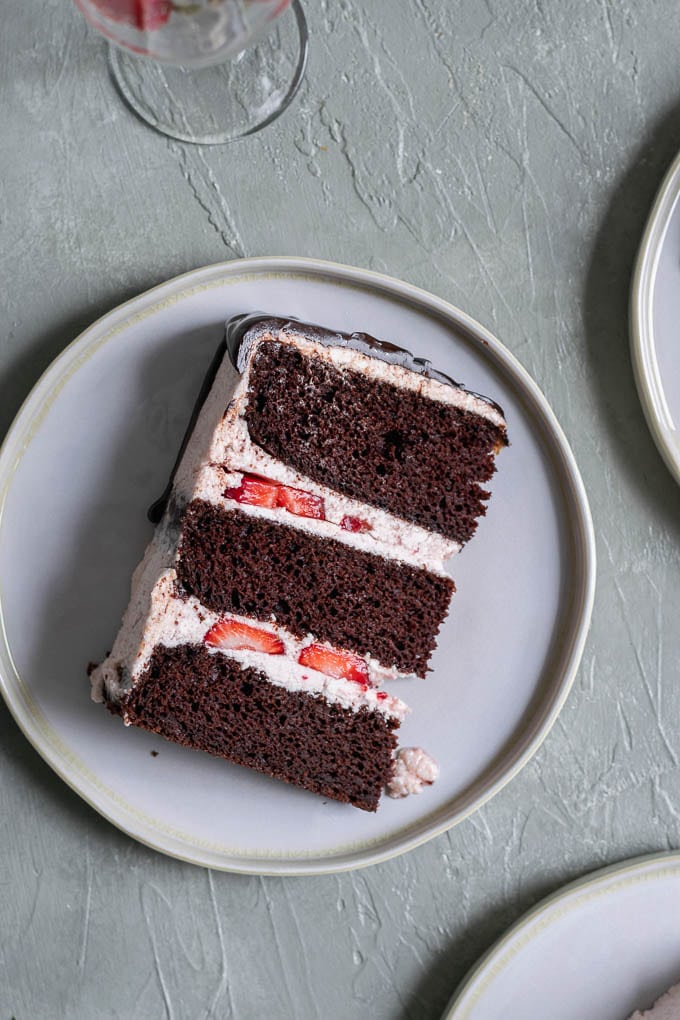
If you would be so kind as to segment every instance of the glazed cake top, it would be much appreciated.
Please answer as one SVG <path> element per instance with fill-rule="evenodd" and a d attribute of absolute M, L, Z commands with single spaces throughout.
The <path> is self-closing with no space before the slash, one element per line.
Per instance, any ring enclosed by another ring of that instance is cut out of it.
<path fill-rule="evenodd" d="M 318 344 L 326 348 L 337 348 L 363 356 L 359 358 L 344 357 L 342 363 L 360 371 L 368 365 L 369 358 L 402 371 L 375 374 L 396 385 L 405 384 L 408 372 L 440 385 L 423 389 L 423 395 L 446 402 L 451 401 L 439 387 L 446 387 L 474 398 L 481 406 L 469 406 L 465 408 L 481 414 L 503 427 L 505 423 L 503 409 L 490 398 L 466 389 L 462 384 L 434 368 L 429 360 L 415 356 L 409 351 L 389 341 L 378 339 L 364 332 L 342 332 L 289 318 L 255 313 L 235 316 L 226 323 L 225 340 L 230 359 L 239 372 L 243 373 L 247 365 L 253 343 L 266 336 L 275 337 L 280 340 L 307 341 L 309 345 Z"/>

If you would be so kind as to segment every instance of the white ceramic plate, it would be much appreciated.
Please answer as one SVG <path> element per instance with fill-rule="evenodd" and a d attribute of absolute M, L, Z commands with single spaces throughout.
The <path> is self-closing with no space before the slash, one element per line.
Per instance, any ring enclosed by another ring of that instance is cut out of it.
<path fill-rule="evenodd" d="M 680 343 L 678 325 L 680 321 L 680 170 L 680 155 L 670 168 L 656 198 L 639 251 L 631 294 L 631 346 L 634 371 L 639 394 L 648 424 L 657 445 L 674 477 L 680 483 Z"/>
<path fill-rule="evenodd" d="M 581 655 L 593 599 L 595 560 L 592 526 L 583 486 L 563 434 L 539 390 L 509 352 L 482 327 L 440 299 L 398 281 L 361 270 L 303 259 L 263 258 L 208 267 L 172 280 L 111 312 L 88 329 L 49 368 L 24 404 L 0 453 L 0 607 L 5 638 L 0 643 L 0 671 L 5 698 L 24 733 L 54 769 L 96 809 L 129 834 L 165 852 L 210 867 L 257 873 L 318 873 L 369 864 L 403 851 L 450 827 L 485 802 L 521 768 L 540 745 L 565 700 Z M 128 729 L 89 699 L 86 666 L 109 649 L 127 599 L 130 576 L 151 534 L 144 512 L 164 486 L 201 379 L 230 315 L 250 309 L 295 316 L 341 329 L 360 329 L 401 344 L 505 407 L 512 446 L 501 454 L 488 516 L 454 565 L 458 591 L 427 681 L 400 681 L 390 686 L 415 709 L 400 731 L 401 744 L 423 744 L 441 764 L 441 780 L 421 795 L 400 802 L 384 798 L 376 816 L 333 803 L 202 754 L 174 746 L 139 730 Z"/>
<path fill-rule="evenodd" d="M 647 1009 L 669 986 L 680 981 L 680 853 L 651 855 L 610 867 L 569 885 L 534 908 L 499 941 L 466 978 L 449 1005 L 443 1020 L 598 1020 L 625 1020 L 635 1009 Z"/>

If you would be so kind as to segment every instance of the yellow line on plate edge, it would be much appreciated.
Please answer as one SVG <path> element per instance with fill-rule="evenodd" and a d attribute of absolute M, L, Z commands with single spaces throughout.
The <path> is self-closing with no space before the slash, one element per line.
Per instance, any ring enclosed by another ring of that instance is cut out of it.
<path fill-rule="evenodd" d="M 523 949 L 553 924 L 571 913 L 582 905 L 604 897 L 623 888 L 668 877 L 677 877 L 680 870 L 680 851 L 667 851 L 634 858 L 608 866 L 569 883 L 540 902 L 516 922 L 483 956 L 473 967 L 456 990 L 441 1020 L 468 1020 L 474 1008 L 493 982 L 507 967 Z M 568 901 L 560 908 L 555 909 L 562 900 Z M 617 882 L 610 881 L 616 875 L 621 876 Z M 667 867 L 660 867 L 663 861 Z"/>
<path fill-rule="evenodd" d="M 575 623 L 566 641 L 564 626 L 560 632 L 560 645 L 550 659 L 567 660 L 557 697 L 547 708 L 523 750 L 505 773 L 495 776 L 508 754 L 505 747 L 465 793 L 453 799 L 462 801 L 459 813 L 452 820 L 449 803 L 416 823 L 396 830 L 389 836 L 343 845 L 332 850 L 287 852 L 236 849 L 205 841 L 163 824 L 133 806 L 103 784 L 61 740 L 43 716 L 14 666 L 5 627 L 0 590 L 0 631 L 6 656 L 30 716 L 61 758 L 92 787 L 153 831 L 146 836 L 109 815 L 98 800 L 84 792 L 32 738 L 30 727 L 7 696 L 5 700 L 25 736 L 62 779 L 104 817 L 138 841 L 183 860 L 225 870 L 265 874 L 266 868 L 243 866 L 254 859 L 277 861 L 281 865 L 269 874 L 312 874 L 347 870 L 387 860 L 421 844 L 458 824 L 485 804 L 527 764 L 546 738 L 568 695 L 580 663 L 592 609 L 595 575 L 595 553 L 592 523 L 583 484 L 566 438 L 543 394 L 512 353 L 474 319 L 442 299 L 412 285 L 378 273 L 314 259 L 267 257 L 230 261 L 200 268 L 166 281 L 107 312 L 73 340 L 47 368 L 28 395 L 0 447 L 0 458 L 5 452 L 22 417 L 59 362 L 65 360 L 65 368 L 30 421 L 0 494 L 0 523 L 13 475 L 51 405 L 71 377 L 106 343 L 134 324 L 195 294 L 215 288 L 256 280 L 297 278 L 353 290 L 379 291 L 380 296 L 413 307 L 465 333 L 464 339 L 494 355 L 490 362 L 521 395 L 523 404 L 539 418 L 543 444 L 555 470 L 563 495 L 567 489 L 579 513 L 580 528 L 568 528 L 572 545 L 577 531 L 582 553 L 584 578 L 575 578 Z M 159 832 L 188 845 L 235 858 L 233 862 L 197 860 L 176 849 L 158 845 L 151 837 Z M 153 301 L 154 294 L 193 278 L 214 274 L 214 278 L 167 295 L 159 301 Z M 108 317 L 118 321 L 79 356 L 76 350 Z M 384 851 L 360 860 L 338 860 L 342 855 L 354 855 L 380 845 Z M 125 308 L 142 303 L 145 307 L 131 317 L 125 315 Z M 274 270 L 257 269 L 273 263 L 282 267 Z M 244 265 L 255 267 L 251 272 L 237 272 Z"/>

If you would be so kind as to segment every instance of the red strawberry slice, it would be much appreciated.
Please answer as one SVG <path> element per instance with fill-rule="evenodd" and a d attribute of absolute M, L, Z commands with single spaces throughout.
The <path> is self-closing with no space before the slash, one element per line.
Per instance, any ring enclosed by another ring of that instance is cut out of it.
<path fill-rule="evenodd" d="M 300 664 L 330 676 L 351 681 L 359 684 L 366 690 L 369 685 L 368 669 L 364 660 L 355 654 L 326 647 L 322 645 L 313 643 L 302 649 L 297 660 Z"/>
<path fill-rule="evenodd" d="M 171 0 L 137 0 L 136 6 L 137 10 L 136 24 L 141 30 L 150 31 L 160 28 L 169 20 L 172 8 Z"/>
<path fill-rule="evenodd" d="M 172 9 L 171 0 L 94 0 L 95 5 L 102 14 L 114 21 L 128 23 L 143 31 L 158 29 L 169 20 Z"/>
<path fill-rule="evenodd" d="M 369 523 L 357 517 L 346 515 L 341 520 L 340 524 L 343 529 L 355 533 L 364 533 L 372 530 Z"/>
<path fill-rule="evenodd" d="M 241 503 L 271 508 L 278 507 L 283 508 L 295 515 L 319 519 L 325 519 L 324 499 L 304 490 L 288 486 L 251 474 L 243 474 L 240 486 L 226 489 L 223 495 Z"/>
<path fill-rule="evenodd" d="M 204 642 L 208 645 L 222 649 L 241 650 L 249 650 L 274 655 L 284 654 L 284 644 L 274 633 L 260 628 L 251 626 L 231 618 L 224 618 L 211 627 L 204 637 Z"/>
<path fill-rule="evenodd" d="M 323 498 L 303 490 L 286 486 L 280 486 L 278 506 L 282 506 L 290 512 L 299 516 L 318 519 L 325 519 L 325 510 Z"/>
<path fill-rule="evenodd" d="M 238 487 L 225 489 L 224 495 L 240 503 L 272 508 L 277 506 L 279 484 L 258 477 L 254 475 L 243 475 L 241 483 Z"/>

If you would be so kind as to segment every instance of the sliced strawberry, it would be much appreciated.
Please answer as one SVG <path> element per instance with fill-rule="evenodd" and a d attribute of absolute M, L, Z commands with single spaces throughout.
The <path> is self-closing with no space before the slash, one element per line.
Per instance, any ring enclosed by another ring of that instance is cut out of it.
<path fill-rule="evenodd" d="M 240 487 L 226 489 L 224 495 L 240 503 L 272 508 L 277 506 L 279 485 L 277 483 L 262 479 L 254 475 L 243 475 Z"/>
<path fill-rule="evenodd" d="M 94 0 L 95 5 L 101 13 L 112 20 L 131 24 L 142 31 L 158 29 L 169 20 L 172 9 L 171 0 Z"/>
<path fill-rule="evenodd" d="M 151 31 L 162 27 L 169 19 L 171 14 L 172 6 L 171 0 L 136 0 L 136 24 L 139 29 L 145 31 Z"/>
<path fill-rule="evenodd" d="M 280 507 L 298 516 L 320 519 L 325 519 L 324 499 L 304 490 L 288 486 L 251 474 L 243 474 L 241 484 L 237 487 L 225 489 L 224 495 L 241 503 L 271 508 Z"/>
<path fill-rule="evenodd" d="M 340 525 L 344 530 L 356 533 L 364 533 L 372 530 L 369 523 L 357 517 L 347 515 L 342 518 Z"/>
<path fill-rule="evenodd" d="M 325 519 L 325 508 L 323 498 L 303 490 L 281 485 L 278 505 L 283 507 L 295 515 L 318 519 Z"/>
<path fill-rule="evenodd" d="M 211 627 L 204 637 L 204 643 L 221 649 L 242 650 L 249 650 L 274 655 L 284 654 L 284 644 L 274 633 L 226 617 Z"/>
<path fill-rule="evenodd" d="M 364 660 L 355 654 L 330 648 L 319 644 L 310 644 L 301 650 L 297 661 L 302 665 L 311 668 L 327 675 L 351 681 L 359 684 L 366 690 L 369 683 L 368 669 Z"/>
<path fill-rule="evenodd" d="M 378 691 L 376 694 L 376 698 L 379 700 L 386 700 L 388 697 L 388 693 L 384 691 Z"/>

